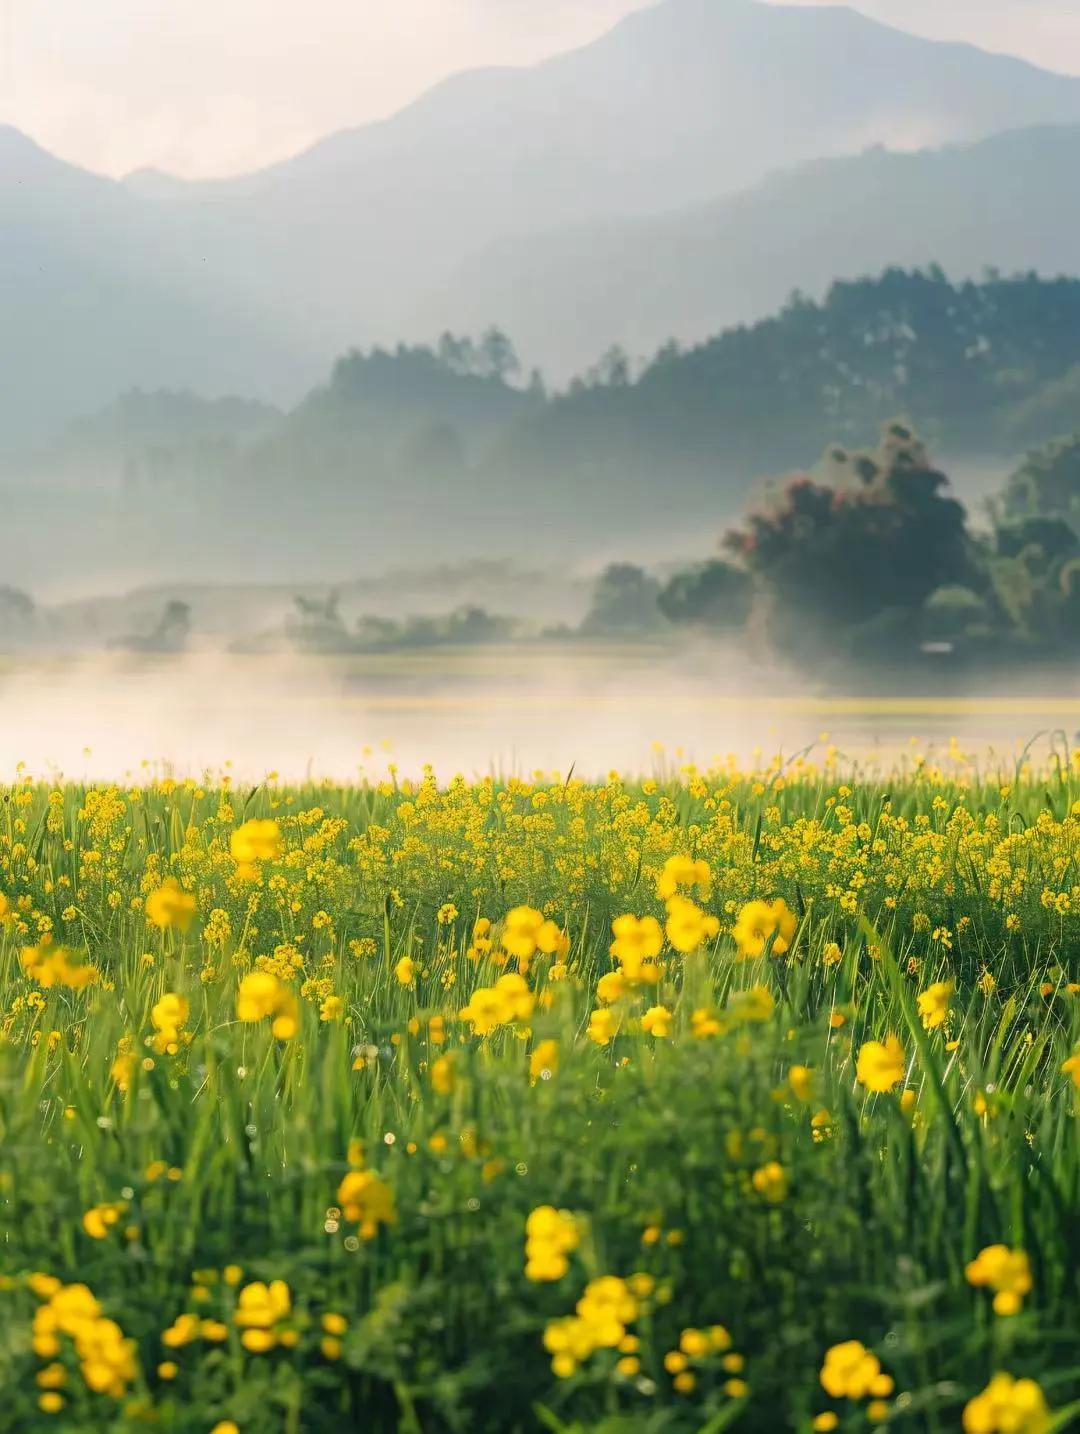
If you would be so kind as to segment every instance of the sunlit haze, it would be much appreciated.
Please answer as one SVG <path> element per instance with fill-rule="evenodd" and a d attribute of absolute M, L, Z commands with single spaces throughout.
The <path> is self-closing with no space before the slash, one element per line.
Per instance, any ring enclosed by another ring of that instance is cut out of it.
<path fill-rule="evenodd" d="M 528 63 L 595 38 L 642 0 L 404 0 L 313 0 L 306 5 L 262 4 L 255 0 L 191 0 L 185 5 L 165 5 L 162 0 L 49 0 L 0 0 L 0 121 L 12 124 L 61 157 L 95 171 L 119 176 L 144 166 L 190 177 L 236 174 L 295 153 L 328 133 L 389 115 L 449 74 L 468 67 Z M 953 0 L 945 7 L 931 0 L 863 0 L 857 8 L 867 15 L 929 37 L 961 40 L 1020 55 L 1049 68 L 1080 72 L 1080 14 L 1071 0 Z"/>

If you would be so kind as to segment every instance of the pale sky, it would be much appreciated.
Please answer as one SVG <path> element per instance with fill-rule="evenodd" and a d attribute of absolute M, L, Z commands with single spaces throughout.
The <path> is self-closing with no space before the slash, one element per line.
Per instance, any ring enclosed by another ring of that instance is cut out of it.
<path fill-rule="evenodd" d="M 473 65 L 528 62 L 585 42 L 649 0 L 0 0 L 0 121 L 14 124 L 57 155 L 91 169 L 117 175 L 145 165 L 192 177 L 238 173 L 292 154 L 327 133 L 391 113 L 445 75 Z M 1080 0 L 858 0 L 856 7 L 879 19 L 932 37 L 970 40 L 991 49 L 1013 52 L 1050 67 L 1080 73 Z"/>

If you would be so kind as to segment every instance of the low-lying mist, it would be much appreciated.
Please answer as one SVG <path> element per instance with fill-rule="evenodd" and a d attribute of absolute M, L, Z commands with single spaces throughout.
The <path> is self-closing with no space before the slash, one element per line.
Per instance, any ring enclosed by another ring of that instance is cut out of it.
<path fill-rule="evenodd" d="M 819 763 L 833 747 L 841 764 L 910 762 L 919 754 L 951 762 L 948 744 L 1008 769 L 1031 738 L 1038 756 L 1073 740 L 1080 721 L 1080 691 L 1062 691 L 1060 672 L 1040 683 L 1026 673 L 1021 694 L 1007 683 L 944 695 L 909 690 L 901 697 L 825 695 L 781 670 L 765 669 L 721 646 L 557 649 L 525 645 L 365 657 L 238 656 L 212 650 L 173 658 L 113 654 L 11 661 L 0 670 L 0 779 L 10 779 L 21 761 L 35 775 L 138 782 L 157 775 L 195 776 L 227 766 L 241 782 L 258 782 L 276 771 L 284 780 L 384 778 L 391 762 L 402 776 L 416 776 L 430 760 L 443 780 L 455 773 L 529 776 L 536 770 L 589 777 L 674 771 L 686 763 L 751 762 L 806 752 Z"/>

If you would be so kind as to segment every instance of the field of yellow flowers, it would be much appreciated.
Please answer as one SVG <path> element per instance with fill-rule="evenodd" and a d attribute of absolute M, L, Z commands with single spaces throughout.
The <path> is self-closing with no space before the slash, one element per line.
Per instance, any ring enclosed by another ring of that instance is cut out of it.
<path fill-rule="evenodd" d="M 1080 767 L 1064 759 L 1045 771 L 983 772 L 964 764 L 845 779 L 828 765 L 693 771 L 656 781 L 494 780 L 240 789 L 226 778 L 92 789 L 22 780 L 0 792 L 0 1428 L 258 1434 L 274 1431 L 809 1431 L 885 1429 L 1044 1434 L 1080 1421 Z"/>

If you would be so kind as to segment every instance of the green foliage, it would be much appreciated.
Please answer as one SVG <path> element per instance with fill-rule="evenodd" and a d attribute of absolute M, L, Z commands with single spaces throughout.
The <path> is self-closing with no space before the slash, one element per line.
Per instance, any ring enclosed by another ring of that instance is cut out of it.
<path fill-rule="evenodd" d="M 1022 519 L 1060 519 L 1076 528 L 1080 525 L 1080 435 L 1053 442 L 1031 454 L 1010 479 L 1005 490 L 1003 504 L 1007 517 Z"/>
<path fill-rule="evenodd" d="M 660 584 L 634 564 L 610 564 L 596 581 L 589 610 L 580 626 L 579 632 L 584 636 L 607 637 L 649 635 L 664 626 L 658 602 L 660 595 Z"/>
<path fill-rule="evenodd" d="M 751 595 L 744 571 L 727 562 L 714 559 L 678 573 L 666 584 L 657 599 L 660 610 L 670 622 L 680 625 L 701 627 L 716 632 L 731 632 L 740 629 L 750 616 Z"/>
<path fill-rule="evenodd" d="M 943 586 L 930 594 L 923 607 L 925 636 L 931 640 L 957 642 L 976 631 L 985 630 L 989 620 L 989 609 L 985 600 L 970 588 L 955 584 Z"/>
<path fill-rule="evenodd" d="M 922 445 L 906 425 L 893 421 L 885 426 L 877 449 L 852 455 L 833 449 L 829 461 L 842 480 L 833 487 L 802 477 L 791 480 L 776 505 L 751 515 L 746 529 L 730 532 L 725 541 L 754 580 L 756 600 L 763 606 L 765 630 L 777 652 L 807 660 L 870 623 L 868 651 L 879 647 L 879 623 L 894 637 L 930 594 L 945 583 L 963 581 L 972 567 L 963 506 L 942 494 L 947 479 L 931 466 Z M 906 656 L 902 638 L 885 649 L 889 659 Z"/>
<path fill-rule="evenodd" d="M 962 1408 L 997 1368 L 1037 1377 L 1055 1408 L 1076 1397 L 1080 1189 L 1076 1085 L 1061 1068 L 1079 1038 L 1075 784 L 1069 761 L 1014 783 L 970 769 L 843 785 L 813 769 L 696 775 L 686 785 L 480 784 L 234 790 L 169 784 L 133 793 L 24 786 L 4 792 L 16 841 L 0 850 L 9 913 L 0 942 L 4 1022 L 0 1059 L 0 1369 L 8 1395 L 2 1428 L 204 1433 L 228 1418 L 246 1434 L 334 1430 L 603 1431 L 803 1430 L 822 1408 L 864 1428 L 864 1405 L 826 1397 L 818 1377 L 828 1347 L 860 1338 L 895 1380 L 889 1425 L 905 1432 L 957 1429 Z M 656 983 L 617 998 L 613 1037 L 601 1045 L 584 1030 L 611 960 L 609 920 L 625 911 L 665 916 L 656 881 L 668 855 L 696 851 L 712 864 L 714 889 L 698 898 L 725 922 L 721 937 L 684 956 L 668 948 Z M 90 1392 L 66 1336 L 58 1357 L 31 1348 L 33 1272 L 85 1283 L 135 1346 L 137 1373 L 122 1397 Z M 497 918 L 522 899 L 553 915 L 570 948 L 555 958 L 537 953 L 526 975 L 537 1002 L 529 1019 L 478 1037 L 458 1014 L 475 989 L 503 973 L 498 942 L 479 950 L 477 913 Z M 542 1340 L 547 1323 L 571 1313 L 589 1279 L 639 1272 L 656 1292 L 634 1323 L 638 1369 L 619 1372 L 619 1350 L 600 1348 L 564 1379 L 554 1376 Z M 259 961 L 292 965 L 299 1026 L 288 1040 L 237 1016 L 237 983 Z M 562 1275 L 542 1284 L 524 1277 L 525 1220 L 544 1203 L 572 1212 L 581 1236 Z M 1025 1250 L 1034 1282 L 1017 1315 L 993 1316 L 990 1292 L 968 1283 L 965 1264 L 995 1242 Z M 235 1320 L 239 1289 L 254 1280 L 288 1283 L 290 1343 L 248 1350 Z M 395 1195 L 397 1220 L 360 1239 L 339 1193 L 354 1141 Z M 98 966 L 101 979 L 81 991 L 31 980 L 19 951 L 46 924 Z M 744 901 L 783 893 L 798 916 L 790 947 L 741 958 L 729 929 Z M 665 1361 L 686 1332 L 722 1324 L 745 1363 L 737 1389 L 714 1357 L 696 1360 L 694 1387 L 679 1390 Z M 196 924 L 186 933 L 148 927 L 140 896 L 171 871 L 197 894 Z M 240 818 L 274 816 L 284 848 L 242 876 L 230 854 Z M 857 1068 L 861 1045 L 892 1035 L 906 1050 L 894 1090 L 870 1091 Z M 226 1335 L 164 1346 L 161 1335 L 184 1312 L 223 1324 Z M 35 1374 L 57 1357 L 66 1369 L 61 1416 L 40 1411 Z M 154 1006 L 169 991 L 189 1001 L 181 1039 L 162 1045 Z M 923 1030 L 918 994 L 950 981 L 941 1023 Z M 82 1217 L 100 1202 L 120 1202 L 120 1219 L 95 1238 Z M 639 1018 L 657 1000 L 672 1012 L 669 1035 L 647 1036 Z M 763 1196 L 754 1176 L 774 1161 L 784 1176 L 778 1199 Z M 550 1079 L 529 1073 L 540 1040 L 558 1047 Z M 344 1320 L 339 1349 L 323 1345 L 326 1315 Z M 448 1056 L 455 1078 L 440 1087 L 432 1068 Z M 325 1018 L 327 988 L 343 1000 L 339 1017 Z M 758 1015 L 734 1015 L 755 990 Z"/>

